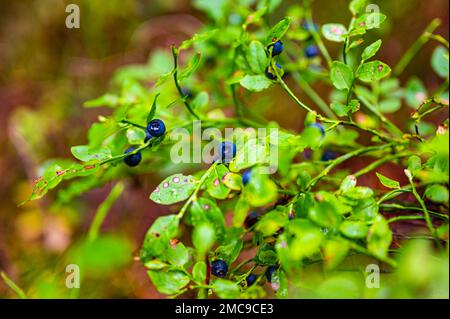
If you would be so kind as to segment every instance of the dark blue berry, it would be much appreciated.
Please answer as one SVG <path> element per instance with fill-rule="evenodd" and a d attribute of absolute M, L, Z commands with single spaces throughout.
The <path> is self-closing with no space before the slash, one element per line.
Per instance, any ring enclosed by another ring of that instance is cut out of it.
<path fill-rule="evenodd" d="M 316 45 L 309 45 L 309 46 L 305 48 L 305 55 L 307 58 L 311 58 L 316 57 L 319 53 L 319 51 Z"/>
<path fill-rule="evenodd" d="M 251 211 L 246 217 L 244 221 L 244 226 L 248 229 L 255 225 L 258 220 L 259 215 L 257 212 Z"/>
<path fill-rule="evenodd" d="M 148 142 L 153 136 L 146 130 L 145 132 L 146 136 L 145 135 L 144 143 Z"/>
<path fill-rule="evenodd" d="M 310 124 L 309 127 L 314 127 L 319 129 L 323 137 L 324 135 L 325 137 L 325 130 L 323 126 L 319 123 L 315 122 L 317 123 Z"/>
<path fill-rule="evenodd" d="M 246 281 L 246 285 L 247 287 L 252 285 L 257 279 L 258 278 L 257 275 L 253 274 L 251 274 L 247 276 Z"/>
<path fill-rule="evenodd" d="M 223 142 L 222 142 L 219 147 L 219 152 L 220 158 L 222 163 L 229 163 L 235 157 L 236 153 L 236 146 L 234 143 L 227 141 Z"/>
<path fill-rule="evenodd" d="M 165 125 L 163 121 L 159 119 L 154 119 L 149 122 L 147 126 L 147 130 L 150 135 L 154 137 L 158 137 L 163 135 L 165 133 L 166 129 Z"/>
<path fill-rule="evenodd" d="M 251 178 L 251 170 L 248 170 L 244 171 L 242 175 L 242 179 L 243 185 L 247 185 Z"/>
<path fill-rule="evenodd" d="M 211 273 L 215 276 L 220 278 L 224 278 L 226 275 L 228 271 L 228 266 L 225 261 L 219 259 L 214 261 L 211 264 Z"/>
<path fill-rule="evenodd" d="M 126 164 L 131 167 L 135 167 L 136 166 L 141 162 L 142 158 L 141 152 L 137 152 L 137 153 L 126 156 L 124 159 L 125 164 Z M 133 147 L 129 147 L 124 153 L 125 154 L 129 153 L 135 150 L 137 148 Z"/>
<path fill-rule="evenodd" d="M 272 277 L 274 273 L 277 269 L 276 266 L 269 266 L 266 271 L 266 277 L 268 282 L 271 282 L 272 281 Z"/>
<path fill-rule="evenodd" d="M 270 71 L 269 67 L 266 67 L 265 72 L 266 77 L 272 80 L 275 80 L 276 79 L 276 75 Z M 276 63 L 276 66 L 280 69 L 282 69 L 282 66 L 278 63 Z"/>
<path fill-rule="evenodd" d="M 184 96 L 189 98 L 192 97 L 192 92 L 189 88 L 185 87 L 183 87 L 182 86 L 181 91 L 183 95 Z"/>
<path fill-rule="evenodd" d="M 273 57 L 278 55 L 281 54 L 284 48 L 284 47 L 282 42 L 278 40 L 278 41 L 273 44 L 272 53 L 272 55 Z"/>
<path fill-rule="evenodd" d="M 322 154 L 321 160 L 323 161 L 327 161 L 334 160 L 336 157 L 336 153 L 331 150 L 325 150 Z"/>

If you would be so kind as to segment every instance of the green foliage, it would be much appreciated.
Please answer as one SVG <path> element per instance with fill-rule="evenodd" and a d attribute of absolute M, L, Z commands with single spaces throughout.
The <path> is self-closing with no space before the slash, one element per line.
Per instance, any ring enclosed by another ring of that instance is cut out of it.
<path fill-rule="evenodd" d="M 386 63 L 372 59 L 382 47 L 381 38 L 363 47 L 364 37 L 387 18 L 383 13 L 365 13 L 366 0 L 352 0 L 348 6 L 353 17 L 348 27 L 334 23 L 322 24 L 321 32 L 298 30 L 311 14 L 310 8 L 297 6 L 287 11 L 296 13 L 268 26 L 265 20 L 281 2 L 258 1 L 255 12 L 254 1 L 215 1 L 197 0 L 192 3 L 212 20 L 191 38 L 172 48 L 172 55 L 159 51 L 153 54 L 146 65 L 123 67 L 114 76 L 114 92 L 86 102 L 85 107 L 108 107 L 113 114 L 102 117 L 88 130 L 88 144 L 71 147 L 76 162 L 53 160 L 42 166 L 40 179 L 36 181 L 30 200 L 38 199 L 65 180 L 79 178 L 58 194 L 67 200 L 113 180 L 120 180 L 132 175 L 154 173 L 161 181 L 148 198 L 156 204 L 169 206 L 170 214 L 158 217 L 149 227 L 140 250 L 140 259 L 158 292 L 175 297 L 194 289 L 202 298 L 214 295 L 220 298 L 261 298 L 267 294 L 262 287 L 275 290 L 276 297 L 398 297 L 395 284 L 385 290 L 385 295 L 371 295 L 363 285 L 363 279 L 339 272 L 340 267 L 357 254 L 358 269 L 370 263 L 380 263 L 396 276 L 394 281 L 409 286 L 420 272 L 415 264 L 432 255 L 448 263 L 448 255 L 436 253 L 442 244 L 448 244 L 448 178 L 449 174 L 448 119 L 442 122 L 439 129 L 426 134 L 420 132 L 427 114 L 449 109 L 444 97 L 448 86 L 448 50 L 441 46 L 434 51 L 430 65 L 438 76 L 447 79 L 436 94 L 430 95 L 422 80 L 412 77 L 403 83 Z M 186 166 L 171 162 L 172 130 L 181 127 L 190 129 L 193 119 L 200 119 L 205 126 L 221 129 L 225 127 L 279 129 L 276 139 L 265 138 L 264 145 L 246 130 L 241 130 L 237 136 L 245 138 L 230 163 Z M 87 265 L 100 271 L 125 264 L 130 256 L 129 244 L 100 235 L 95 242 L 81 243 L 77 256 L 88 261 Z M 410 218 L 422 223 L 436 247 L 419 247 L 421 256 L 417 258 L 407 251 L 405 256 L 393 241 L 396 235 L 392 223 Z M 275 122 L 268 122 L 263 111 L 271 97 L 276 114 L 278 105 L 272 93 L 281 89 L 305 115 L 305 127 L 297 132 L 285 129 Z M 298 275 L 314 266 L 323 267 L 324 277 L 317 281 L 312 276 L 312 292 L 304 294 L 297 289 L 304 281 Z M 146 124 L 153 118 L 163 119 L 168 128 L 167 133 L 144 143 Z M 137 144 L 136 152 L 142 152 L 143 162 L 134 171 L 122 164 L 124 148 Z M 414 109 L 413 116 L 396 125 L 383 114 L 397 112 L 404 104 Z M 209 263 L 220 258 L 229 266 L 225 278 L 217 278 L 209 272 Z M 319 47 L 322 56 L 311 59 L 304 58 L 303 48 L 312 42 Z M 269 151 L 276 146 L 278 150 L 278 171 L 273 175 L 263 170 L 274 164 Z M 312 88 L 317 83 L 332 90 L 330 101 L 325 101 Z M 281 38 L 285 47 L 282 54 L 272 58 L 272 44 Z M 323 38 L 342 48 L 338 57 L 331 57 Z M 297 83 L 313 103 L 307 104 L 290 89 Z M 257 283 L 249 287 L 240 284 L 251 271 L 258 275 Z M 265 272 L 269 266 L 276 266 L 271 282 L 266 285 Z M 424 284 L 441 272 L 437 267 L 427 272 Z M 387 177 L 379 166 L 391 164 L 396 174 L 386 171 Z M 251 179 L 244 183 L 241 174 L 251 168 Z M 376 182 L 369 184 L 359 176 L 371 174 Z M 399 196 L 406 193 L 414 195 L 415 202 Z M 183 92 L 181 85 L 195 92 L 192 96 Z M 113 258 L 102 255 L 102 250 L 114 252 Z M 253 211 L 257 215 L 252 225 L 248 223 Z M 412 133 L 403 130 L 411 123 L 414 129 Z M 265 70 L 273 71 L 274 77 L 269 79 Z M 362 166 L 357 170 L 346 161 Z M 410 183 L 405 183 L 404 169 Z M 323 158 L 329 151 L 332 158 Z"/>

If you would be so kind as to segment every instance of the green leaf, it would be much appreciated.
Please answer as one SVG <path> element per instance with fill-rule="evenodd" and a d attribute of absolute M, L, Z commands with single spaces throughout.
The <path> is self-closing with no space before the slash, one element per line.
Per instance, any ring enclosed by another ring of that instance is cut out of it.
<path fill-rule="evenodd" d="M 266 44 L 272 43 L 274 39 L 278 40 L 282 39 L 282 38 L 289 28 L 290 23 L 291 23 L 291 17 L 287 17 L 277 23 L 271 30 L 267 37 L 266 42 Z"/>
<path fill-rule="evenodd" d="M 433 184 L 435 185 L 430 185 L 426 188 L 425 192 L 425 196 L 432 201 L 438 203 L 444 203 L 442 204 L 448 203 L 449 199 L 449 190 L 445 186 L 437 184 Z"/>
<path fill-rule="evenodd" d="M 117 107 L 120 103 L 120 98 L 116 95 L 108 93 L 107 93 L 95 99 L 84 102 L 84 107 L 89 108 L 96 107 L 100 107 L 104 106 L 113 108 Z"/>
<path fill-rule="evenodd" d="M 353 80 L 353 73 L 351 68 L 347 65 L 343 63 L 338 61 L 334 61 L 332 64 L 330 72 L 330 78 L 333 84 L 337 89 L 341 90 L 345 89 L 349 90 L 351 88 Z"/>
<path fill-rule="evenodd" d="M 415 109 L 428 97 L 428 94 L 424 84 L 423 84 L 422 80 L 416 77 L 411 77 L 413 78 L 410 78 L 406 85 L 405 96 L 406 101 L 409 106 Z"/>
<path fill-rule="evenodd" d="M 201 110 L 205 109 L 208 105 L 209 101 L 209 96 L 207 92 L 206 91 L 202 91 L 196 95 L 191 102 L 191 107 L 195 110 Z"/>
<path fill-rule="evenodd" d="M 335 42 L 344 42 L 345 37 L 344 37 L 347 33 L 348 32 L 345 26 L 341 24 L 337 24 L 334 23 L 330 24 L 324 24 L 321 29 L 323 35 L 327 40 Z"/>
<path fill-rule="evenodd" d="M 150 260 L 155 257 L 162 255 L 168 248 L 170 239 L 177 237 L 178 231 L 179 219 L 177 215 L 169 215 L 167 216 L 158 217 L 152 225 L 147 232 L 142 246 L 141 253 L 141 259 L 144 263 Z"/>
<path fill-rule="evenodd" d="M 401 108 L 401 100 L 398 98 L 390 98 L 381 101 L 378 106 L 378 108 L 381 113 L 393 113 L 397 111 Z"/>
<path fill-rule="evenodd" d="M 206 276 L 207 266 L 205 262 L 204 261 L 200 261 L 196 263 L 195 264 L 192 269 L 192 274 L 194 281 L 195 281 L 200 284 L 204 282 L 206 280 Z"/>
<path fill-rule="evenodd" d="M 105 146 L 101 146 L 97 148 L 92 148 L 86 145 L 81 145 L 79 146 L 75 146 L 71 147 L 71 151 L 73 156 L 78 159 L 84 162 L 99 161 L 100 161 L 112 158 L 111 152 L 109 148 Z"/>
<path fill-rule="evenodd" d="M 150 270 L 159 270 L 169 266 L 169 265 L 159 260 L 155 259 L 148 261 L 144 263 L 144 267 L 145 267 Z"/>
<path fill-rule="evenodd" d="M 150 195 L 150 199 L 159 204 L 168 205 L 180 202 L 185 200 L 192 194 L 196 187 L 196 181 L 194 177 L 190 175 L 186 176 L 182 174 L 175 174 L 168 177 L 162 181 L 159 185 Z"/>
<path fill-rule="evenodd" d="M 400 188 L 400 186 L 399 182 L 391 179 L 377 172 L 375 173 L 382 184 L 382 185 L 388 188 L 393 189 Z"/>
<path fill-rule="evenodd" d="M 230 192 L 230 189 L 224 184 L 223 179 L 229 172 L 228 168 L 225 165 L 221 164 L 216 166 L 206 180 L 205 183 L 208 194 L 215 198 L 220 199 L 226 199 Z"/>
<path fill-rule="evenodd" d="M 374 222 L 369 229 L 367 240 L 367 246 L 370 252 L 372 252 L 376 257 L 383 258 L 387 256 L 387 253 L 392 240 L 392 233 L 385 219 L 381 215 L 377 215 Z"/>
<path fill-rule="evenodd" d="M 262 75 L 247 75 L 238 82 L 242 85 L 240 86 L 242 86 L 250 91 L 254 91 L 257 92 L 262 91 L 268 88 L 273 83 L 269 79 Z"/>
<path fill-rule="evenodd" d="M 367 0 L 352 0 L 349 5 L 349 9 L 352 13 L 355 16 L 363 12 L 364 12 L 366 5 Z"/>
<path fill-rule="evenodd" d="M 232 190 L 236 190 L 238 191 L 242 189 L 243 185 L 242 181 L 242 177 L 238 174 L 230 172 L 224 176 L 222 180 L 224 185 L 230 189 Z"/>
<path fill-rule="evenodd" d="M 370 30 L 375 28 L 379 28 L 381 25 L 386 19 L 386 15 L 378 12 L 373 12 L 371 13 L 364 13 L 354 20 L 353 25 L 352 24 L 353 29 L 352 33 L 361 34 L 363 34 L 366 30 Z"/>
<path fill-rule="evenodd" d="M 331 270 L 338 266 L 344 259 L 347 255 L 350 249 L 349 244 L 343 241 L 335 240 L 327 240 L 324 246 L 324 251 L 325 267 L 327 270 Z"/>
<path fill-rule="evenodd" d="M 147 119 L 147 123 L 149 123 L 154 117 L 156 112 L 157 104 L 156 105 L 157 100 L 160 95 L 160 93 L 157 93 L 154 98 L 152 103 L 151 108 L 148 114 Z M 145 138 L 145 135 L 144 136 Z"/>
<path fill-rule="evenodd" d="M 365 63 L 358 68 L 356 75 L 361 81 L 366 82 L 372 82 L 377 81 L 387 76 L 391 72 L 391 68 L 387 65 L 382 62 L 378 61 L 373 61 Z"/>
<path fill-rule="evenodd" d="M 431 60 L 431 64 L 433 69 L 440 77 L 444 78 L 448 78 L 449 76 L 449 52 L 446 48 L 442 46 L 438 46 L 434 51 Z"/>
<path fill-rule="evenodd" d="M 276 185 L 270 178 L 268 174 L 259 173 L 254 169 L 252 172 L 252 177 L 249 182 L 244 188 L 244 196 L 248 203 L 252 206 L 256 207 L 260 207 L 268 204 L 276 200 L 278 193 L 278 189 Z"/>
<path fill-rule="evenodd" d="M 213 283 L 213 290 L 215 294 L 219 297 L 225 299 L 234 299 L 239 297 L 239 292 L 240 290 L 236 283 L 233 282 L 228 280 L 222 279 L 216 279 Z"/>
<path fill-rule="evenodd" d="M 369 59 L 374 56 L 377 53 L 381 46 L 382 42 L 381 40 L 378 40 L 373 43 L 365 48 L 363 52 L 361 57 L 364 61 Z"/>
<path fill-rule="evenodd" d="M 269 236 L 274 234 L 280 229 L 284 227 L 288 222 L 288 216 L 286 212 L 278 209 L 275 209 L 263 215 L 260 219 L 256 224 L 255 229 L 260 232 L 265 236 Z"/>
<path fill-rule="evenodd" d="M 225 228 L 225 220 L 222 212 L 215 202 L 213 200 L 201 197 L 196 200 L 191 206 L 189 215 L 190 223 L 196 227 L 197 226 L 209 222 L 214 226 L 216 235 L 218 240 L 222 240 L 224 236 Z"/>
<path fill-rule="evenodd" d="M 179 242 L 175 244 L 170 244 L 165 254 L 168 262 L 173 265 L 179 267 L 181 267 L 187 263 L 189 259 L 189 254 L 188 250 L 184 245 L 183 243 Z"/>
<path fill-rule="evenodd" d="M 135 127 L 131 127 L 127 129 L 126 134 L 127 139 L 129 144 L 133 145 L 137 145 L 142 144 L 145 138 L 146 134 L 144 130 L 140 128 Z"/>
<path fill-rule="evenodd" d="M 357 180 L 355 176 L 353 175 L 348 175 L 350 176 L 346 176 L 342 182 L 339 189 L 340 192 L 345 193 L 356 186 Z"/>
<path fill-rule="evenodd" d="M 228 0 L 217 0 L 213 1 L 207 0 L 194 0 L 193 3 L 194 7 L 205 12 L 206 13 L 212 18 L 217 21 L 224 19 L 227 9 Z"/>
<path fill-rule="evenodd" d="M 193 72 L 197 69 L 200 63 L 200 53 L 196 53 L 191 59 L 186 67 L 184 68 L 179 72 L 178 79 L 180 82 L 185 79 L 189 78 Z"/>
<path fill-rule="evenodd" d="M 262 43 L 258 41 L 254 40 L 250 43 L 250 44 L 246 51 L 246 58 L 251 69 L 254 73 L 259 74 L 264 73 L 265 69 L 268 64 L 268 59 L 266 55 L 265 49 Z"/>
<path fill-rule="evenodd" d="M 369 228 L 366 222 L 360 221 L 344 221 L 339 227 L 339 231 L 348 238 L 357 239 L 365 238 L 368 232 Z"/>
<path fill-rule="evenodd" d="M 181 289 L 185 287 L 190 281 L 189 277 L 181 271 L 172 270 L 168 271 L 163 271 L 149 270 L 148 274 L 153 284 L 159 292 L 169 295 L 178 293 Z"/>
<path fill-rule="evenodd" d="M 333 111 L 337 116 L 342 117 L 347 116 L 349 112 L 353 113 L 359 110 L 360 108 L 360 103 L 358 100 L 354 99 L 353 100 L 352 99 L 348 105 L 341 104 L 343 103 L 335 102 L 331 103 L 331 106 L 330 106 Z"/>
<path fill-rule="evenodd" d="M 243 247 L 243 241 L 240 239 L 235 239 L 233 238 L 230 242 L 225 245 L 220 246 L 216 249 L 215 254 L 216 258 L 224 260 L 228 265 L 231 265 L 238 257 Z"/>
<path fill-rule="evenodd" d="M 203 254 L 207 252 L 211 248 L 214 243 L 215 239 L 215 229 L 209 222 L 205 222 L 200 224 L 195 227 L 192 236 L 192 241 L 194 246 L 199 253 Z"/>
<path fill-rule="evenodd" d="M 335 207 L 331 203 L 326 201 L 323 201 L 318 203 L 310 209 L 309 214 L 309 218 L 318 225 L 324 227 L 330 228 L 335 227 L 340 223 L 341 217 L 337 213 Z"/>

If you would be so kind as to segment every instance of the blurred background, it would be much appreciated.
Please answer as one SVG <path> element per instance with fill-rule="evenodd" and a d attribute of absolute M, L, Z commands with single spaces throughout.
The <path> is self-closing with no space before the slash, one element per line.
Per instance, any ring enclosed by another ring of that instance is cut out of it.
<path fill-rule="evenodd" d="M 79 241 L 85 236 L 94 213 L 111 189 L 111 185 L 90 191 L 67 204 L 53 204 L 51 196 L 21 207 L 16 206 L 31 193 L 32 182 L 38 175 L 38 166 L 49 158 L 71 158 L 70 146 L 84 144 L 88 127 L 106 110 L 82 108 L 83 102 L 101 95 L 109 89 L 109 80 L 117 68 L 127 64 L 146 63 L 150 54 L 156 50 L 168 51 L 171 43 L 178 43 L 194 34 L 207 20 L 204 14 L 196 9 L 195 1 L 181 0 L 88 0 L 84 1 L 42 0 L 1 1 L 0 2 L 0 142 L 2 153 L 0 161 L 0 268 L 18 283 L 30 297 L 73 297 L 64 286 L 65 265 L 83 244 Z M 158 215 L 164 214 L 167 208 L 159 206 L 147 199 L 149 193 L 161 178 L 150 174 L 128 180 L 124 193 L 113 206 L 102 230 L 115 235 L 105 236 L 98 247 L 83 250 L 90 262 L 89 280 L 78 296 L 86 298 L 162 298 L 152 286 L 144 269 L 138 261 L 133 261 L 147 229 Z M 374 1 L 389 18 L 378 35 L 384 40 L 378 58 L 390 65 L 394 65 L 432 19 L 438 17 L 443 21 L 437 32 L 448 39 L 448 0 L 398 0 L 394 1 Z M 347 9 L 347 0 L 314 1 L 314 18 L 317 23 L 339 22 L 346 24 L 351 16 Z M 430 57 L 436 44 L 428 43 L 403 74 L 405 80 L 413 73 L 421 78 L 431 90 L 439 85 L 439 80 L 430 69 Z M 65 28 L 66 6 L 70 3 L 78 4 L 81 12 L 81 29 L 69 29 Z M 303 115 L 277 111 L 275 119 L 288 128 L 296 129 Z M 284 1 L 271 18 L 273 23 L 283 16 L 283 9 L 296 1 Z M 14 293 L 0 280 L 0 298 L 15 297 Z M 279 104 L 291 108 L 292 104 L 283 93 L 279 92 Z M 327 45 L 335 57 L 339 47 L 327 41 Z M 318 86 L 319 93 L 327 96 L 328 92 Z M 399 121 L 403 114 L 397 113 L 393 121 Z"/>

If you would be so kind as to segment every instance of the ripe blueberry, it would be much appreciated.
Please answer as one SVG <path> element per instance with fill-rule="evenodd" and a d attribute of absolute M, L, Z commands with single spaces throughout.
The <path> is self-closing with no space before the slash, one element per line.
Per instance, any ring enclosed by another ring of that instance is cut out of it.
<path fill-rule="evenodd" d="M 336 158 L 336 153 L 331 150 L 325 150 L 322 154 L 321 160 L 324 161 L 328 161 L 332 160 Z"/>
<path fill-rule="evenodd" d="M 221 160 L 222 163 L 229 163 L 235 157 L 236 153 L 236 146 L 234 143 L 227 141 L 223 142 L 222 142 L 219 147 L 219 153 Z"/>
<path fill-rule="evenodd" d="M 146 136 L 145 135 L 144 143 L 148 142 L 153 136 L 146 130 L 145 132 Z"/>
<path fill-rule="evenodd" d="M 137 152 L 137 153 L 126 156 L 124 159 L 125 164 L 126 164 L 131 167 L 134 167 L 138 165 L 142 159 L 142 157 L 141 152 Z M 137 148 L 133 147 L 129 147 L 124 153 L 125 154 L 129 153 L 135 150 Z"/>
<path fill-rule="evenodd" d="M 147 130 L 150 135 L 154 137 L 158 137 L 161 136 L 165 133 L 166 129 L 165 125 L 163 121 L 159 119 L 154 119 L 150 121 L 147 126 Z"/>
<path fill-rule="evenodd" d="M 257 275 L 253 274 L 249 274 L 245 280 L 246 282 L 246 286 L 248 287 L 252 285 L 257 279 Z"/>
<path fill-rule="evenodd" d="M 266 271 L 266 277 L 268 282 L 271 282 L 273 273 L 277 270 L 276 266 L 269 266 Z"/>
<path fill-rule="evenodd" d="M 279 40 L 273 44 L 272 53 L 272 57 L 276 56 L 282 53 L 282 52 L 284 48 L 283 43 Z"/>
<path fill-rule="evenodd" d="M 244 221 L 244 225 L 247 229 L 252 227 L 258 220 L 259 215 L 257 212 L 253 211 L 246 216 L 246 217 Z"/>
<path fill-rule="evenodd" d="M 276 75 L 270 71 L 269 67 L 266 67 L 265 72 L 266 77 L 272 80 L 275 80 L 276 79 Z M 278 63 L 276 63 L 276 66 L 280 69 L 282 69 L 282 66 Z"/>
<path fill-rule="evenodd" d="M 305 56 L 308 58 L 312 58 L 318 55 L 319 53 L 318 49 L 316 45 L 309 45 L 309 46 L 305 48 Z"/>
<path fill-rule="evenodd" d="M 309 127 L 314 127 L 320 130 L 320 131 L 323 137 L 324 135 L 325 137 L 325 130 L 324 128 L 320 123 L 316 122 L 317 123 L 310 124 Z"/>
<path fill-rule="evenodd" d="M 211 273 L 215 276 L 220 278 L 224 278 L 226 275 L 228 270 L 228 266 L 225 261 L 219 259 L 214 261 L 211 264 Z"/>
<path fill-rule="evenodd" d="M 242 175 L 242 179 L 243 185 L 247 185 L 250 180 L 251 176 L 251 170 L 246 170 Z"/>

